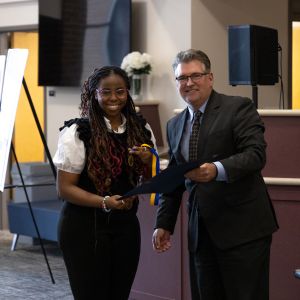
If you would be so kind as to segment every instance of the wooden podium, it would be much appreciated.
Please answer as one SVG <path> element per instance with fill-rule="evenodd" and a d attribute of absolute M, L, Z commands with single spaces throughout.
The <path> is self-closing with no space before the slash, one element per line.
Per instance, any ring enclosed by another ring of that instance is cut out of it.
<path fill-rule="evenodd" d="M 273 236 L 271 252 L 270 285 L 270 300 L 298 300 L 300 293 L 300 281 L 294 275 L 295 269 L 300 269 L 300 111 L 276 110 L 261 110 L 259 111 L 266 128 L 265 137 L 268 145 L 267 150 L 267 163 L 263 171 L 263 175 L 266 183 L 277 215 L 280 228 Z M 142 196 L 138 213 L 141 225 L 142 239 L 142 246 L 139 267 L 131 293 L 132 298 L 139 300 L 179 299 L 184 300 L 191 300 L 189 285 L 187 239 L 187 224 L 186 201 L 187 194 L 185 194 L 182 203 L 172 241 L 172 248 L 165 253 L 157 254 L 152 249 L 151 240 L 157 207 L 150 206 L 147 196 Z M 140 105 L 142 110 L 146 106 Z M 149 118 L 149 123 L 153 120 Z"/>
<path fill-rule="evenodd" d="M 299 299 L 300 291 L 300 284 L 299 279 L 296 279 L 294 273 L 295 269 L 300 268 L 300 111 L 292 110 L 258 110 L 266 127 L 265 138 L 267 142 L 267 163 L 263 171 L 263 175 L 278 219 L 279 229 L 273 236 L 273 241 L 271 250 L 270 283 L 270 300 L 280 300 L 284 299 L 295 300 Z"/>
<path fill-rule="evenodd" d="M 164 146 L 162 134 L 161 124 L 159 114 L 159 101 L 149 100 L 145 101 L 135 101 L 135 105 L 139 113 L 141 113 L 150 125 L 152 129 L 155 136 L 156 140 L 157 147 L 162 147 Z"/>

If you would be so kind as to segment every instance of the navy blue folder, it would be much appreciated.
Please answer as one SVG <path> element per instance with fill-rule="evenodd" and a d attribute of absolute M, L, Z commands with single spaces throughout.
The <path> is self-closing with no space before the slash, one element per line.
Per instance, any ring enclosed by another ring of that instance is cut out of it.
<path fill-rule="evenodd" d="M 158 174 L 142 184 L 131 190 L 120 198 L 117 200 L 120 200 L 130 196 L 141 194 L 160 193 L 168 193 L 174 190 L 185 181 L 184 174 L 191 170 L 200 166 L 200 161 L 193 161 L 187 163 L 171 166 L 162 171 Z"/>

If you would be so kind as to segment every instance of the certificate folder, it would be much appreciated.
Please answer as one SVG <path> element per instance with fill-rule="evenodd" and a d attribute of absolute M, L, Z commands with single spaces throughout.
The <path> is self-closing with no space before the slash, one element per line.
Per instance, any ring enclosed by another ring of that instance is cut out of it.
<path fill-rule="evenodd" d="M 160 172 L 160 173 L 133 189 L 128 192 L 117 200 L 120 200 L 130 196 L 141 194 L 160 193 L 167 193 L 171 192 L 177 188 L 180 184 L 184 183 L 185 179 L 184 174 L 191 170 L 200 166 L 200 161 L 194 161 L 186 163 L 172 166 L 171 166 Z"/>

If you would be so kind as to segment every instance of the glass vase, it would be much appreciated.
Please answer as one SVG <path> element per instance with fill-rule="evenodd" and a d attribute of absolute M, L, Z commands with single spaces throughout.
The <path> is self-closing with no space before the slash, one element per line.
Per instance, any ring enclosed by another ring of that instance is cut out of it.
<path fill-rule="evenodd" d="M 138 100 L 142 100 L 142 75 L 140 74 L 133 74 L 133 76 L 131 78 L 131 94 L 132 98 L 134 101 Z"/>

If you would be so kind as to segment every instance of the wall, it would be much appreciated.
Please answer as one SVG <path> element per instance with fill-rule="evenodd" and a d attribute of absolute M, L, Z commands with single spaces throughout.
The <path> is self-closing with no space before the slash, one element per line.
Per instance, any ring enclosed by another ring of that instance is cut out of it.
<path fill-rule="evenodd" d="M 171 66 L 174 57 L 179 50 L 193 47 L 202 49 L 208 53 L 212 62 L 216 89 L 229 94 L 238 94 L 252 97 L 252 86 L 244 86 L 232 87 L 228 85 L 228 71 L 227 26 L 235 24 L 254 24 L 278 29 L 279 41 L 283 49 L 283 75 L 285 91 L 287 94 L 287 70 L 288 0 L 266 0 L 262 1 L 258 0 L 250 1 L 229 0 L 225 1 L 217 0 L 191 0 L 187 1 L 175 0 L 167 0 L 163 1 L 157 0 L 148 1 L 144 0 L 133 0 L 133 28 L 140 28 L 133 32 L 133 50 L 149 53 L 153 58 L 155 66 L 152 73 L 147 79 L 146 99 L 160 101 L 160 115 L 164 138 L 166 121 L 173 116 L 173 109 L 186 107 L 184 103 L 180 98 L 176 91 L 174 76 Z M 48 111 L 48 119 L 47 126 L 50 151 L 55 151 L 57 129 L 70 114 L 77 112 L 78 100 L 74 90 L 67 100 L 60 98 L 69 94 L 59 90 L 55 98 L 48 97 L 47 101 Z M 278 108 L 280 84 L 273 86 L 258 86 L 258 97 L 259 107 L 270 108 Z M 272 6 L 272 14 L 268 13 Z M 63 109 L 58 108 L 63 104 Z"/>
<path fill-rule="evenodd" d="M 219 0 L 190 0 L 186 1 L 176 0 L 154 0 L 150 1 L 144 0 L 133 0 L 133 28 L 138 28 L 133 34 L 133 49 L 148 53 L 153 56 L 155 65 L 152 73 L 148 78 L 146 93 L 146 99 L 161 101 L 160 108 L 160 115 L 163 131 L 167 120 L 172 117 L 174 108 L 183 108 L 185 105 L 176 92 L 174 76 L 171 66 L 174 57 L 179 50 L 193 47 L 202 49 L 208 53 L 211 59 L 215 78 L 215 88 L 220 91 L 231 94 L 238 94 L 252 97 L 252 91 L 251 86 L 229 87 L 228 82 L 228 71 L 227 26 L 235 24 L 253 24 L 277 28 L 279 36 L 279 41 L 283 49 L 283 74 L 285 93 L 287 95 L 288 13 L 288 0 L 255 0 L 251 1 L 229 0 L 225 1 Z M 55 88 L 56 93 L 55 97 L 49 97 L 47 88 L 46 98 L 47 104 L 47 138 L 50 151 L 53 155 L 57 145 L 58 129 L 64 120 L 78 115 L 78 107 L 80 90 L 69 88 Z M 13 11 L 8 7 L 8 2 L 15 3 L 15 1 L 0 1 L 0 29 L 14 26 L 33 26 L 37 24 L 37 0 L 33 1 L 19 1 L 14 5 L 22 6 L 22 10 L 14 10 L 8 19 L 8 11 Z M 274 86 L 259 86 L 258 92 L 259 108 L 277 108 L 279 101 L 279 83 Z M 31 6 L 32 10 L 27 14 L 23 13 Z"/>
<path fill-rule="evenodd" d="M 203 49 L 210 57 L 212 64 L 212 69 L 215 79 L 215 86 L 216 90 L 229 94 L 243 95 L 252 98 L 252 86 L 239 86 L 235 87 L 229 86 L 228 65 L 228 50 L 227 27 L 230 25 L 253 24 L 273 28 L 278 30 L 278 43 L 282 46 L 283 58 L 283 77 L 285 92 L 286 96 L 288 91 L 287 79 L 288 71 L 287 67 L 288 61 L 288 0 L 254 0 L 250 1 L 240 0 L 192 0 L 192 47 Z M 278 83 L 274 86 L 258 86 L 258 106 L 262 108 L 279 108 L 279 102 L 280 84 Z"/>
<path fill-rule="evenodd" d="M 181 105 L 181 100 L 175 89 L 175 83 L 173 71 L 171 66 L 174 58 L 179 49 L 185 49 L 190 47 L 191 43 L 191 6 L 192 0 L 180 1 L 182 0 L 167 0 L 163 1 L 157 0 L 149 1 L 145 0 L 141 1 L 133 1 L 133 17 L 133 28 L 144 28 L 144 30 L 133 31 L 133 50 L 137 50 L 148 53 L 153 56 L 154 66 L 152 75 L 148 76 L 148 86 L 146 99 L 156 100 L 160 101 L 159 109 L 163 133 L 165 137 L 165 127 L 166 121 L 173 116 L 173 109 Z"/>
<path fill-rule="evenodd" d="M 0 31 L 4 31 L 17 30 L 24 28 L 25 29 L 33 28 L 37 28 L 38 20 L 38 0 L 0 0 L 0 8 L 1 6 L 0 15 Z"/>
<path fill-rule="evenodd" d="M 149 53 L 153 57 L 154 65 L 153 71 L 151 75 L 147 77 L 146 82 L 145 99 L 150 100 L 156 100 L 160 101 L 159 110 L 164 135 L 166 120 L 172 117 L 174 108 L 178 107 L 181 103 L 175 88 L 174 77 L 171 66 L 173 58 L 179 49 L 189 48 L 191 44 L 191 38 L 189 33 L 191 30 L 191 0 L 186 1 L 176 0 L 167 0 L 163 1 L 157 0 L 150 1 L 144 0 L 132 0 L 132 6 L 133 10 L 132 15 L 133 18 L 132 23 L 133 32 L 132 41 L 132 50 Z M 78 114 L 79 95 L 76 89 L 55 88 L 56 92 L 56 97 L 47 97 L 47 138 L 50 151 L 54 153 L 57 143 L 57 138 L 58 128 L 65 120 Z M 180 12 L 180 23 L 178 20 L 178 12 Z M 133 29 L 138 27 L 138 31 Z"/>

